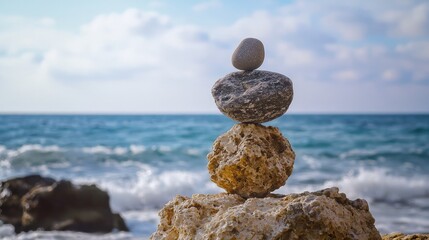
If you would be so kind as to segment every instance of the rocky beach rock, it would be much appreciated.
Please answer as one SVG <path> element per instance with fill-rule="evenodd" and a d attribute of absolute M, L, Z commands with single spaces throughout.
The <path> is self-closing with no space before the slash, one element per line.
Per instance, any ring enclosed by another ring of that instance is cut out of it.
<path fill-rule="evenodd" d="M 237 195 L 224 193 L 211 195 L 198 194 L 191 197 L 178 196 L 167 204 L 159 213 L 161 220 L 156 232 L 152 235 L 150 239 L 205 239 L 209 240 L 220 239 L 314 239 L 322 240 L 335 239 L 350 240 L 372 239 L 377 240 L 381 238 L 374 224 L 374 219 L 370 212 L 366 201 L 359 199 L 352 201 L 348 199 L 345 194 L 339 192 L 337 188 L 329 188 L 318 192 L 284 195 L 270 195 L 265 198 L 256 198 L 244 199 Z"/>
<path fill-rule="evenodd" d="M 0 182 L 0 219 L 2 222 L 14 225 L 16 232 L 20 232 L 22 227 L 22 221 L 23 209 L 21 203 L 22 197 L 30 191 L 31 189 L 46 186 L 50 186 L 56 182 L 54 179 L 50 178 L 42 177 L 38 175 L 28 175 L 30 176 L 21 177 L 8 180 Z"/>
<path fill-rule="evenodd" d="M 385 235 L 381 238 L 384 240 L 429 240 L 429 234 L 410 234 L 396 233 L 393 233 Z"/>
<path fill-rule="evenodd" d="M 237 194 L 245 198 L 252 197 L 262 197 L 284 185 L 286 181 L 292 172 L 295 155 L 288 140 L 281 134 L 278 128 L 274 127 L 266 127 L 259 124 L 236 124 L 226 133 L 217 138 L 213 145 L 213 149 L 208 155 L 208 168 L 212 181 L 228 192 Z"/>
<path fill-rule="evenodd" d="M 40 229 L 45 230 L 92 232 L 110 232 L 115 229 L 122 231 L 129 231 L 124 221 L 119 214 L 112 213 L 107 192 L 101 190 L 94 185 L 74 185 L 69 181 L 56 181 L 50 178 L 44 178 L 37 175 L 27 177 L 12 179 L 0 183 L 0 220 L 7 224 L 12 224 L 15 228 L 15 232 L 28 231 Z"/>
<path fill-rule="evenodd" d="M 233 72 L 218 80 L 214 85 L 212 89 L 212 94 L 217 106 L 222 113 L 236 121 L 246 123 L 261 123 L 269 121 L 281 116 L 286 112 L 293 98 L 293 88 L 292 81 L 287 77 L 281 74 L 272 72 L 255 70 L 250 72 Z"/>
<path fill-rule="evenodd" d="M 207 155 L 209 173 L 212 181 L 229 193 L 197 194 L 191 197 L 177 196 L 159 212 L 160 220 L 157 230 L 149 239 L 187 240 L 200 239 L 208 240 L 225 239 L 237 240 L 246 239 L 261 240 L 274 239 L 279 240 L 283 239 L 294 240 L 305 239 L 330 240 L 334 239 L 349 240 L 381 240 L 381 236 L 374 225 L 375 221 L 369 210 L 368 203 L 364 199 L 349 200 L 344 193 L 340 193 L 338 188 L 334 187 L 319 191 L 285 195 L 270 193 L 285 184 L 292 172 L 295 158 L 295 154 L 289 142 L 276 127 L 264 126 L 260 124 L 277 118 L 286 112 L 293 98 L 293 88 L 291 80 L 282 74 L 271 72 L 254 70 L 262 64 L 264 56 L 262 43 L 255 39 L 245 39 L 233 54 L 232 61 L 234 66 L 244 71 L 230 73 L 216 82 L 212 89 L 212 94 L 218 107 L 222 113 L 240 123 L 235 125 L 227 132 L 218 137 L 215 141 L 211 152 Z"/>
<path fill-rule="evenodd" d="M 259 68 L 262 64 L 264 60 L 265 54 L 264 47 L 263 43 L 259 40 L 254 38 L 247 38 L 242 40 L 234 52 L 232 56 L 232 63 L 234 67 L 240 70 L 250 71 Z"/>

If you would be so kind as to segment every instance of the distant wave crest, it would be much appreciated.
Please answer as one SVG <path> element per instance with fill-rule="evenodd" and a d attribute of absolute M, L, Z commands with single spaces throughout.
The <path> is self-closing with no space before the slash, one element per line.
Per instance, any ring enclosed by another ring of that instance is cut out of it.
<path fill-rule="evenodd" d="M 111 197 L 111 206 L 113 210 L 120 212 L 138 210 L 160 209 L 166 203 L 172 199 L 178 194 L 188 196 L 197 193 L 210 193 L 223 191 L 210 182 L 208 174 L 204 171 L 199 172 L 174 170 L 160 171 L 147 165 L 140 164 L 140 169 L 137 174 L 137 178 L 124 182 L 105 179 L 98 184 L 108 191 Z M 96 179 L 79 179 L 78 182 L 84 182 L 101 181 Z"/>
<path fill-rule="evenodd" d="M 351 198 L 364 198 L 370 201 L 395 202 L 405 202 L 412 201 L 417 198 L 429 198 L 429 178 L 421 176 L 415 177 L 395 175 L 394 173 L 383 168 L 371 169 L 360 168 L 357 172 L 350 173 L 337 180 L 328 181 L 323 184 L 324 187 L 337 186 Z"/>
<path fill-rule="evenodd" d="M 99 145 L 77 148 L 69 148 L 52 145 L 45 146 L 38 144 L 28 144 L 15 148 L 8 148 L 0 144 L 0 166 L 9 168 L 14 165 L 16 159 L 20 159 L 20 165 L 23 161 L 27 161 L 26 167 L 31 163 L 38 165 L 52 163 L 52 160 L 59 161 L 71 161 L 77 158 L 82 159 L 93 156 L 104 156 L 109 157 L 110 160 L 121 159 L 121 162 L 124 158 L 133 159 L 139 159 L 144 155 L 158 154 L 165 155 L 167 154 L 180 155 L 191 157 L 204 157 L 207 150 L 190 147 L 178 147 L 174 148 L 170 146 L 162 145 L 153 145 L 151 146 L 132 144 L 128 146 L 107 146 Z M 46 158 L 46 162 L 42 160 Z"/>

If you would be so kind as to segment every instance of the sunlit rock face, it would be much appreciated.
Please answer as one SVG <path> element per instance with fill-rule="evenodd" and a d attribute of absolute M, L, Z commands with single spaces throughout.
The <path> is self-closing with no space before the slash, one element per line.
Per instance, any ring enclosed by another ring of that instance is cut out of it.
<path fill-rule="evenodd" d="M 167 204 L 160 212 L 161 221 L 156 232 L 152 235 L 150 239 L 207 239 L 211 240 L 220 239 L 318 239 L 322 240 L 335 239 L 382 239 L 374 225 L 374 219 L 369 211 L 366 201 L 359 199 L 352 201 L 348 199 L 345 194 L 339 192 L 337 188 L 329 188 L 318 192 L 284 195 L 270 195 L 264 198 L 243 198 L 238 195 L 224 193 L 211 195 L 199 194 L 188 197 L 178 196 Z"/>
<path fill-rule="evenodd" d="M 278 128 L 274 127 L 266 127 L 259 124 L 236 124 L 226 133 L 218 137 L 213 145 L 213 150 L 208 155 L 208 168 L 212 181 L 229 193 L 235 193 L 245 198 L 252 197 L 263 197 L 284 185 L 288 178 L 292 173 L 295 155 L 288 140 L 281 134 Z"/>

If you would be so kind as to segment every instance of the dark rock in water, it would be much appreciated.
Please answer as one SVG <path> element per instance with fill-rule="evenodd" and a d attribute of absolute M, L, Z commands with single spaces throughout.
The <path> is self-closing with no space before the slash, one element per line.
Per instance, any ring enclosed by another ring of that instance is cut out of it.
<path fill-rule="evenodd" d="M 260 123 L 269 121 L 281 116 L 286 112 L 293 98 L 293 88 L 292 81 L 287 77 L 281 74 L 267 71 L 254 70 L 254 71 L 235 72 L 231 73 L 220 79 L 215 83 L 212 89 L 212 94 L 215 100 L 216 105 L 222 113 L 236 121 L 246 123 Z"/>
<path fill-rule="evenodd" d="M 48 186 L 52 185 L 57 181 L 53 180 L 55 179 L 42 177 L 38 175 L 30 175 L 28 176 L 11 179 L 0 183 L 0 220 L 6 223 L 14 225 L 15 231 L 20 232 L 22 227 L 21 222 L 23 211 L 21 204 L 21 200 L 24 195 L 34 188 Z"/>
<path fill-rule="evenodd" d="M 74 185 L 69 181 L 64 180 L 57 182 L 53 179 L 40 177 L 36 175 L 8 180 L 1 183 L 0 188 L 0 219 L 5 223 L 14 225 L 16 232 L 27 231 L 39 229 L 47 230 L 93 232 L 110 232 L 115 228 L 121 231 L 129 231 L 124 221 L 120 215 L 112 213 L 109 203 L 109 195 L 94 185 Z"/>

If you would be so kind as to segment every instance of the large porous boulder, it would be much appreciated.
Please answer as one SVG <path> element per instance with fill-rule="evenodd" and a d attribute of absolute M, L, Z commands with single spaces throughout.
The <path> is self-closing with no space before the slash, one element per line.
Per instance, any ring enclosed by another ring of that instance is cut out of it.
<path fill-rule="evenodd" d="M 62 180 L 58 182 L 50 178 L 44 178 L 40 176 L 28 176 L 30 177 L 19 178 L 8 180 L 1 183 L 0 202 L 0 218 L 4 223 L 14 225 L 16 232 L 36 230 L 39 229 L 47 230 L 91 232 L 110 232 L 115 229 L 122 231 L 129 231 L 120 215 L 112 213 L 109 203 L 109 197 L 107 192 L 101 190 L 94 185 L 74 185 L 69 181 Z"/>
<path fill-rule="evenodd" d="M 150 239 L 203 239 L 207 240 L 222 239 L 288 239 L 292 240 L 305 239 L 314 239 L 323 240 L 340 239 L 344 240 L 351 239 L 361 240 L 362 239 L 377 240 L 381 239 L 380 235 L 374 225 L 374 219 L 370 212 L 366 201 L 359 199 L 352 201 L 346 198 L 345 194 L 339 192 L 337 188 L 329 188 L 318 192 L 284 195 L 271 195 L 265 198 L 255 198 L 245 199 L 235 194 L 228 194 L 224 193 L 211 195 L 198 194 L 191 197 L 178 196 L 167 204 L 160 212 L 160 223 L 156 232 L 152 235 Z"/>
<path fill-rule="evenodd" d="M 284 138 L 278 128 L 274 127 L 268 127 L 258 124 L 245 124 L 241 123 L 235 125 L 226 133 L 218 137 L 214 142 L 212 151 L 208 155 L 208 168 L 211 179 L 214 182 L 220 187 L 225 189 L 229 193 L 234 193 L 246 198 L 251 197 L 263 197 L 278 188 L 284 185 L 286 181 L 292 172 L 295 155 L 288 140 Z"/>
<path fill-rule="evenodd" d="M 233 72 L 218 80 L 214 85 L 212 89 L 212 94 L 217 106 L 222 113 L 236 121 L 247 123 L 261 123 L 269 121 L 281 116 L 286 112 L 293 98 L 293 88 L 292 81 L 287 77 L 278 73 L 266 71 L 255 70 L 253 71 L 245 71 Z"/>
<path fill-rule="evenodd" d="M 396 233 L 393 233 L 385 235 L 381 238 L 384 240 L 429 240 L 429 234 L 410 234 Z"/>

